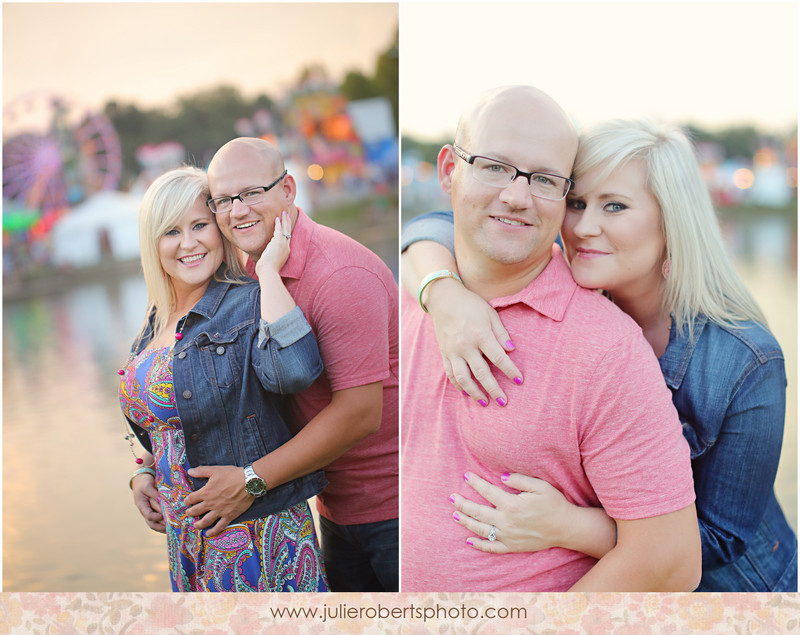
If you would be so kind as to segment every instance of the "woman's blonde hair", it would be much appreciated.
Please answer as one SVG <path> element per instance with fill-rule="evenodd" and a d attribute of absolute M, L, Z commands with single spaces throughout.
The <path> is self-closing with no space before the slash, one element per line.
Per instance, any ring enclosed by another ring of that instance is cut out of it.
<path fill-rule="evenodd" d="M 573 178 L 579 179 L 589 171 L 600 168 L 596 182 L 583 189 L 590 189 L 606 178 L 616 169 L 631 160 L 638 159 L 645 165 L 647 186 L 659 203 L 667 253 L 666 257 L 670 259 L 670 272 L 663 285 L 663 301 L 665 309 L 672 313 L 679 333 L 687 329 L 691 338 L 695 316 L 702 313 L 715 323 L 736 328 L 743 321 L 752 320 L 767 326 L 765 317 L 755 301 L 738 277 L 725 251 L 719 226 L 709 192 L 702 178 L 693 147 L 688 137 L 678 128 L 641 120 L 631 121 L 616 120 L 601 125 L 581 137 Z"/>
<path fill-rule="evenodd" d="M 156 178 L 148 188 L 141 203 L 139 221 L 139 240 L 142 269 L 148 292 L 148 306 L 145 322 L 139 335 L 140 340 L 152 327 L 152 339 L 156 338 L 163 332 L 171 312 L 176 309 L 176 295 L 171 279 L 162 268 L 158 251 L 159 242 L 166 232 L 176 226 L 187 211 L 202 197 L 204 204 L 209 194 L 207 175 L 203 170 L 190 166 L 184 166 L 169 171 Z M 224 267 L 215 273 L 214 279 L 238 282 L 246 276 L 237 249 L 222 235 Z"/>

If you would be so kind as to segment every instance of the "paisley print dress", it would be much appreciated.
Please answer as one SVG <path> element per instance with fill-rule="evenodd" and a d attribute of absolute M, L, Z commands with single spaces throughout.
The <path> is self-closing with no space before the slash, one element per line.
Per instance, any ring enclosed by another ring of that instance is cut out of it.
<path fill-rule="evenodd" d="M 174 399 L 172 375 L 172 348 L 144 349 L 128 363 L 120 388 L 120 399 L 124 414 L 150 433 L 155 463 L 156 483 L 165 522 L 171 582 L 173 591 L 327 591 L 327 583 L 309 504 L 305 501 L 273 515 L 231 525 L 215 538 L 206 537 L 206 531 L 194 528 L 195 518 L 186 515 L 184 499 L 192 490 L 187 472 L 190 466 L 186 460 L 184 438 Z"/>

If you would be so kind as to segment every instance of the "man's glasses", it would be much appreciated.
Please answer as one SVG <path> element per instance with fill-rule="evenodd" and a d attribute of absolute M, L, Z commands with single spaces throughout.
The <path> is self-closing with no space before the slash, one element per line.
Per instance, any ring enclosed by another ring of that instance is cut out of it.
<path fill-rule="evenodd" d="M 475 179 L 487 185 L 502 188 L 506 187 L 521 175 L 529 182 L 531 194 L 536 197 L 551 200 L 561 200 L 565 198 L 570 189 L 574 184 L 573 180 L 562 176 L 541 172 L 524 172 L 512 165 L 492 158 L 476 155 L 470 155 L 454 144 L 454 153 L 473 167 L 472 174 Z"/>
<path fill-rule="evenodd" d="M 233 201 L 238 199 L 245 205 L 257 204 L 263 200 L 267 192 L 278 184 L 287 175 L 287 170 L 285 170 L 278 178 L 268 185 L 253 188 L 242 192 L 234 196 L 226 196 L 208 199 L 207 204 L 211 211 L 216 214 L 230 212 L 233 206 Z"/>

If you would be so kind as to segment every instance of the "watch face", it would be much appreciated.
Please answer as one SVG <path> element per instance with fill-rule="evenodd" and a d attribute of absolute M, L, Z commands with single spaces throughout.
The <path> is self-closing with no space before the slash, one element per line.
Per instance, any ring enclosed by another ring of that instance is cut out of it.
<path fill-rule="evenodd" d="M 267 488 L 265 483 L 260 477 L 256 477 L 251 479 L 246 482 L 245 487 L 246 491 L 250 494 L 257 497 L 266 494 Z"/>

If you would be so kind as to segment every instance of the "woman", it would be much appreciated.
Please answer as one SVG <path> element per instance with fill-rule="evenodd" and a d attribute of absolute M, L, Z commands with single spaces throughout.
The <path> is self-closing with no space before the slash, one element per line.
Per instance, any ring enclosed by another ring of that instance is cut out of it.
<path fill-rule="evenodd" d="M 577 184 L 568 197 L 562 236 L 575 281 L 583 287 L 601 289 L 638 323 L 659 360 L 691 450 L 703 555 L 702 591 L 796 591 L 797 543 L 772 490 L 782 444 L 786 382 L 782 350 L 767 328 L 763 314 L 736 275 L 724 249 L 710 197 L 702 181 L 690 142 L 682 133 L 643 122 L 616 122 L 601 126 L 582 139 L 573 173 Z M 489 540 L 469 539 L 474 548 L 495 552 L 537 550 L 554 546 L 573 548 L 600 557 L 615 545 L 615 524 L 607 515 L 573 506 L 553 486 L 528 476 L 503 474 L 503 482 L 523 492 L 515 496 L 471 475 L 470 484 L 494 506 L 482 506 L 454 495 L 456 521 Z M 493 311 L 451 277 L 429 283 L 421 300 L 433 316 L 450 380 L 473 398 L 489 403 L 468 372 L 472 370 L 493 398 L 507 399 L 488 372 L 482 352 L 511 379 L 523 377 L 502 349 L 513 350 L 513 344 Z M 415 289 L 421 271 L 456 266 L 442 245 L 419 241 L 404 256 L 404 285 Z M 452 224 L 439 214 L 423 217 L 403 240 L 407 244 L 416 237 L 430 237 L 445 245 L 452 235 Z"/>
<path fill-rule="evenodd" d="M 150 306 L 125 368 L 121 370 L 120 401 L 126 419 L 147 451 L 130 480 L 136 503 L 151 528 L 166 533 L 172 586 L 174 591 L 325 591 L 327 584 L 307 499 L 320 492 L 326 482 L 319 472 L 273 487 L 261 479 L 253 463 L 291 438 L 281 397 L 270 394 L 302 391 L 322 372 L 322 363 L 310 327 L 281 282 L 279 272 L 289 253 L 290 223 L 287 214 L 276 220 L 274 235 L 256 266 L 261 282 L 245 279 L 234 249 L 224 240 L 206 203 L 208 192 L 205 172 L 186 166 L 169 172 L 156 179 L 144 195 L 140 216 L 140 249 Z"/>

